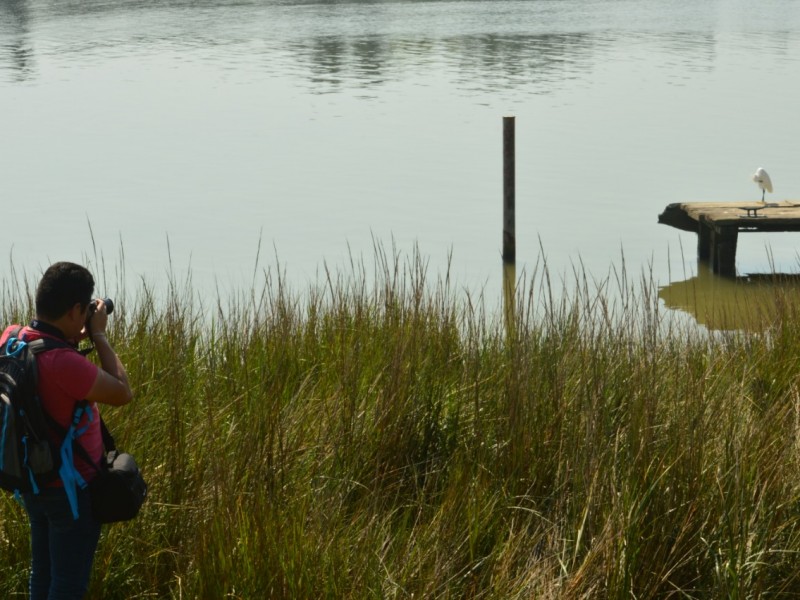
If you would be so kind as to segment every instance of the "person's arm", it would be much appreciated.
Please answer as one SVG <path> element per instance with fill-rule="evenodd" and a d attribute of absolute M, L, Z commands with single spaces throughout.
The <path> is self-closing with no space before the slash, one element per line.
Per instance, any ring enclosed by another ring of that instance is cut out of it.
<path fill-rule="evenodd" d="M 98 307 L 90 320 L 91 334 L 102 368 L 98 369 L 97 376 L 86 398 L 91 401 L 117 406 L 125 405 L 132 400 L 133 394 L 129 384 L 126 370 L 111 346 L 105 334 L 107 315 L 105 307 L 102 301 L 98 301 Z"/>
<path fill-rule="evenodd" d="M 90 401 L 117 406 L 125 405 L 132 400 L 133 394 L 128 381 L 126 371 L 104 334 L 93 334 L 95 348 L 100 359 L 101 367 L 98 371 L 95 381 L 86 397 Z"/>

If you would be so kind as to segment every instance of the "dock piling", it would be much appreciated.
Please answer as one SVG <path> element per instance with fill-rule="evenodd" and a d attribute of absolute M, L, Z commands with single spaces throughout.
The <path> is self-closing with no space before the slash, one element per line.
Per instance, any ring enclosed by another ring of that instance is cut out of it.
<path fill-rule="evenodd" d="M 736 273 L 735 262 L 736 250 L 738 239 L 738 228 L 731 226 L 720 226 L 712 229 L 711 260 L 712 270 L 719 275 L 729 277 L 735 277 Z"/>

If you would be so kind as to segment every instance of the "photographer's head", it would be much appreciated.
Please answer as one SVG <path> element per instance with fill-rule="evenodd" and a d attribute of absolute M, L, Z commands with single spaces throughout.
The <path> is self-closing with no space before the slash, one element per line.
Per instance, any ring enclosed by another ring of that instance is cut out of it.
<path fill-rule="evenodd" d="M 79 333 L 86 318 L 89 304 L 93 301 L 94 280 L 90 272 L 82 266 L 68 262 L 59 262 L 50 266 L 45 272 L 37 288 L 35 302 L 37 318 L 59 326 L 68 337 Z M 77 331 L 73 330 L 78 327 Z"/>

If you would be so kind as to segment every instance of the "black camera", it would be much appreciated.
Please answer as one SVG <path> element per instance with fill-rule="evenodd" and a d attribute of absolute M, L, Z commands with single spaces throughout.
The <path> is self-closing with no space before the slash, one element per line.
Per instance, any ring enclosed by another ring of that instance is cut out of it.
<path fill-rule="evenodd" d="M 109 298 L 104 298 L 103 301 L 106 307 L 106 313 L 111 314 L 114 309 L 114 305 L 113 301 Z M 89 313 L 87 319 L 87 323 L 97 309 L 97 305 L 93 300 L 89 305 Z"/>
<path fill-rule="evenodd" d="M 88 306 L 88 312 L 85 323 L 85 327 L 90 339 L 91 339 L 90 324 L 91 319 L 97 309 L 97 304 L 93 299 Z M 109 298 L 104 298 L 103 301 L 106 307 L 106 314 L 112 314 L 114 307 L 114 302 Z M 79 352 L 85 356 L 93 350 L 95 346 L 88 346 L 90 347 L 79 350 Z"/>

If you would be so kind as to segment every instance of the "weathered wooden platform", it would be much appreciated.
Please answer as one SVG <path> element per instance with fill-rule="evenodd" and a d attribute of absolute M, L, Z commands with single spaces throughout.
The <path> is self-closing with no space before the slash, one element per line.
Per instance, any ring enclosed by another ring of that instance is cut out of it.
<path fill-rule="evenodd" d="M 714 273 L 727 276 L 736 276 L 735 255 L 739 232 L 773 232 L 800 231 L 800 201 L 784 201 L 772 203 L 763 203 L 757 202 L 699 202 L 670 204 L 658 217 L 658 222 L 698 234 L 698 258 L 709 262 Z"/>

